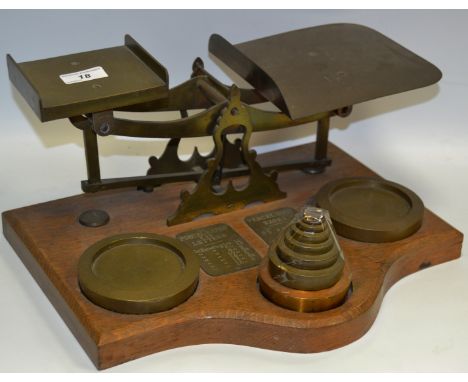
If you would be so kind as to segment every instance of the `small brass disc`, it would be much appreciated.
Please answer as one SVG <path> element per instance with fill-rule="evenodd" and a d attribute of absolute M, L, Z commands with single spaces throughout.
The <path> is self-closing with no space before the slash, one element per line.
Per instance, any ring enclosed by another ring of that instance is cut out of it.
<path fill-rule="evenodd" d="M 153 313 L 168 310 L 180 304 L 189 298 L 194 292 L 198 284 L 199 268 L 199 258 L 185 245 L 176 239 L 160 235 L 144 233 L 124 234 L 108 237 L 90 246 L 79 259 L 78 270 L 79 285 L 84 295 L 91 301 L 104 308 L 121 313 L 136 314 L 142 314 Z"/>
<path fill-rule="evenodd" d="M 79 223 L 84 226 L 89 227 L 100 227 L 105 225 L 109 222 L 110 218 L 107 212 L 102 210 L 95 209 L 91 209 L 84 212 L 79 216 Z"/>
<path fill-rule="evenodd" d="M 424 211 L 424 205 L 420 198 L 412 191 L 398 184 L 381 179 L 367 178 L 345 178 L 330 182 L 321 188 L 316 196 L 317 205 L 321 208 L 328 210 L 337 233 L 344 237 L 358 241 L 379 243 L 399 240 L 410 236 L 421 227 Z"/>

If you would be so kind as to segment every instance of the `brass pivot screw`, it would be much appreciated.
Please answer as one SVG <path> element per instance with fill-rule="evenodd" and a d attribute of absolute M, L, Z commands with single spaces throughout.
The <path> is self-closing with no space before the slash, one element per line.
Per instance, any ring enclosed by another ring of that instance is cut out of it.
<path fill-rule="evenodd" d="M 108 135 L 110 132 L 111 128 L 109 123 L 105 122 L 106 123 L 101 124 L 99 128 L 99 130 L 102 135 Z"/>

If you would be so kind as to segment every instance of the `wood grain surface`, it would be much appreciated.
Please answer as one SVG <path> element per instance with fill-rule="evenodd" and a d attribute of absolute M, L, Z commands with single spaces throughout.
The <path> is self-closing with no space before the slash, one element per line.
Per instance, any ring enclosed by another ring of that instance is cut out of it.
<path fill-rule="evenodd" d="M 373 172 L 331 144 L 328 151 L 334 163 L 323 175 L 308 175 L 300 171 L 282 172 L 278 178 L 281 189 L 288 193 L 288 198 L 266 204 L 256 204 L 242 210 L 171 227 L 166 226 L 166 218 L 178 207 L 180 190 L 192 187 L 193 183 L 165 185 L 149 193 L 128 189 L 115 190 L 93 194 L 84 194 L 4 212 L 2 216 L 4 233 L 10 243 L 97 367 L 103 369 L 159 351 L 182 346 L 206 343 L 230 343 L 291 352 L 319 352 L 343 346 L 363 336 L 374 322 L 385 293 L 399 279 L 418 270 L 457 258 L 461 255 L 462 234 L 426 209 L 422 227 L 412 236 L 394 243 L 374 244 L 358 242 L 339 237 L 352 277 L 353 292 L 342 306 L 319 313 L 300 313 L 278 307 L 262 296 L 258 289 L 257 281 L 258 269 L 253 268 L 221 276 L 212 277 L 200 270 L 200 281 L 195 294 L 184 303 L 169 311 L 148 315 L 126 315 L 108 311 L 93 304 L 82 295 L 77 282 L 77 265 L 79 257 L 88 246 L 110 235 L 133 232 L 149 232 L 171 236 L 192 229 L 220 223 L 227 223 L 243 237 L 262 256 L 266 255 L 268 246 L 244 221 L 246 216 L 283 207 L 299 208 L 309 201 L 323 184 L 331 180 L 351 176 L 377 176 Z M 265 165 L 287 159 L 302 158 L 313 154 L 312 144 L 258 156 L 260 162 Z M 79 214 L 90 208 L 105 209 L 110 215 L 110 223 L 100 228 L 87 228 L 78 223 Z"/>

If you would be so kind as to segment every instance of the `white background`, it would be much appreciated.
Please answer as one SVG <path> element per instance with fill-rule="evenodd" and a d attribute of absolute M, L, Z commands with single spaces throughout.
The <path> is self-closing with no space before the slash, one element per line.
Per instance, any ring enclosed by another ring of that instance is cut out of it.
<path fill-rule="evenodd" d="M 352 115 L 345 119 L 333 119 L 330 140 L 386 178 L 409 187 L 420 195 L 427 207 L 464 233 L 468 230 L 468 132 L 466 128 L 468 69 L 468 11 L 288 11 L 0 11 L 0 56 L 10 53 L 18 62 L 119 45 L 123 45 L 123 35 L 128 32 L 169 70 L 171 87 L 189 78 L 192 60 L 199 55 L 204 59 L 207 69 L 224 82 L 230 81 L 207 56 L 207 44 L 210 33 L 218 33 L 235 43 L 299 28 L 335 22 L 350 22 L 364 24 L 379 31 L 437 65 L 445 75 L 438 85 L 357 105 Z M 401 280 L 387 293 L 376 321 L 368 333 L 359 340 L 343 348 L 319 354 L 291 354 L 231 345 L 206 345 L 186 347 L 156 354 L 110 369 L 118 371 L 468 371 L 468 263 L 464 255 L 458 260 L 428 269 Z M 66 119 L 42 124 L 9 83 L 5 60 L 0 69 L 0 211 L 81 193 L 79 181 L 86 177 L 81 135 Z M 0 371 L 95 371 L 92 363 L 3 237 L 0 241 Z M 145 174 L 148 156 L 162 153 L 163 142 L 126 140 L 109 137 L 100 140 L 102 170 L 105 177 Z M 314 128 L 304 126 L 273 133 L 256 134 L 253 142 L 259 152 L 314 141 Z M 182 154 L 190 154 L 195 141 L 185 142 Z M 210 142 L 206 139 L 198 142 L 204 151 L 209 150 Z"/>

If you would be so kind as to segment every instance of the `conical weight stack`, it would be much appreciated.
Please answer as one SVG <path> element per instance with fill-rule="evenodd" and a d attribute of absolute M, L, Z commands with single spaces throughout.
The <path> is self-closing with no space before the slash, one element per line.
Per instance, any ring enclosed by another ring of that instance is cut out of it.
<path fill-rule="evenodd" d="M 312 207 L 305 207 L 283 231 L 275 243 L 270 246 L 268 257 L 260 268 L 259 282 L 262 293 L 269 299 L 276 304 L 289 309 L 305 312 L 321 311 L 335 307 L 342 303 L 346 296 L 350 286 L 351 280 L 350 275 L 345 265 L 344 256 L 333 229 L 332 224 L 325 210 Z"/>

